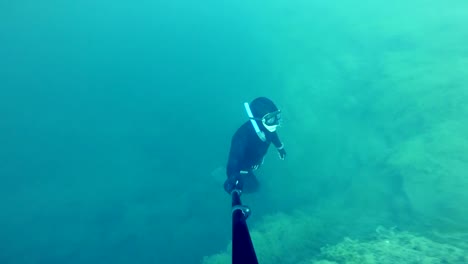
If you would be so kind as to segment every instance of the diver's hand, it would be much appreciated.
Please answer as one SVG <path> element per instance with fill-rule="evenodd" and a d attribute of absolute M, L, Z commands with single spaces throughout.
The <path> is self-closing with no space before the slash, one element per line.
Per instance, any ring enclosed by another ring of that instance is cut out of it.
<path fill-rule="evenodd" d="M 286 150 L 285 152 L 284 148 L 280 148 L 282 149 L 278 149 L 279 158 L 282 160 L 284 160 L 286 156 Z"/>
<path fill-rule="evenodd" d="M 230 177 L 225 181 L 224 186 L 225 191 L 229 194 L 231 194 L 233 190 L 237 189 L 242 191 L 243 184 L 238 174 Z"/>

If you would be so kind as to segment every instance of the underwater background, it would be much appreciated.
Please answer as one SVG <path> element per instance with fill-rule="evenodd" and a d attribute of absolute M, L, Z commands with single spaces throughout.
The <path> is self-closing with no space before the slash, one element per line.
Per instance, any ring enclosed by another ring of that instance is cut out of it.
<path fill-rule="evenodd" d="M 247 119 L 242 103 L 263 95 L 273 99 L 282 111 L 284 121 L 279 133 L 289 156 L 281 162 L 272 148 L 258 174 L 262 186 L 260 192 L 241 196 L 253 211 L 248 222 L 260 263 L 468 263 L 468 2 L 461 0 L 431 1 L 328 1 L 322 0 L 158 1 L 54 1 L 0 1 L 0 264 L 60 263 L 230 263 L 231 216 L 230 199 L 221 186 L 232 134 Z"/>

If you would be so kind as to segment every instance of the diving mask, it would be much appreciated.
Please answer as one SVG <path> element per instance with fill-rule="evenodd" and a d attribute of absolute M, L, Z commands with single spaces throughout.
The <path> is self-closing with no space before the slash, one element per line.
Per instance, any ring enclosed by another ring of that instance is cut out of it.
<path fill-rule="evenodd" d="M 280 110 L 277 110 L 277 111 L 269 113 L 263 116 L 262 120 L 261 118 L 263 124 L 268 131 L 272 132 L 276 131 L 276 129 L 281 123 L 281 117 Z"/>

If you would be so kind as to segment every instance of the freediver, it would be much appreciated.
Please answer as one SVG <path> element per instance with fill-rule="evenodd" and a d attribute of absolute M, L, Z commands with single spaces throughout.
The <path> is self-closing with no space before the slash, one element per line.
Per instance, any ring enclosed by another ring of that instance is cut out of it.
<path fill-rule="evenodd" d="M 227 178 L 224 184 L 225 191 L 230 194 L 235 189 L 239 190 L 245 193 L 251 193 L 256 192 L 259 188 L 259 182 L 254 173 L 263 163 L 266 154 L 271 143 L 273 143 L 278 152 L 280 159 L 284 160 L 286 153 L 283 143 L 280 140 L 276 131 L 281 123 L 281 112 L 271 100 L 265 97 L 258 97 L 250 103 L 243 103 L 249 119 L 243 125 L 238 128 L 232 138 L 228 161 L 226 170 Z"/>

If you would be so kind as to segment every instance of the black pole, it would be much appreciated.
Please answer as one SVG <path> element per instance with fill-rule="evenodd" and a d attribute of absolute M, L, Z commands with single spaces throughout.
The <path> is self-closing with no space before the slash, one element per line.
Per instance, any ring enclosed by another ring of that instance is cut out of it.
<path fill-rule="evenodd" d="M 231 193 L 232 197 L 232 235 L 233 239 L 232 248 L 232 264 L 258 264 L 258 262 L 246 221 L 247 218 L 250 214 L 250 209 L 247 207 L 242 205 L 240 198 L 241 191 L 235 190 Z"/>

